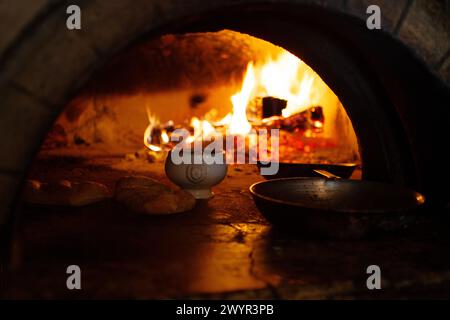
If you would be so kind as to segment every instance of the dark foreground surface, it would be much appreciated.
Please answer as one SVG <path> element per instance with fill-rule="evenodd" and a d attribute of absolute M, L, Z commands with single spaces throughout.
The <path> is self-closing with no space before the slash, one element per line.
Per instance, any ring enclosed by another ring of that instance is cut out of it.
<path fill-rule="evenodd" d="M 23 213 L 15 245 L 15 269 L 8 275 L 5 298 L 73 298 L 77 299 L 106 298 L 229 298 L 233 299 L 272 298 L 300 299 L 357 298 L 450 298 L 450 229 L 448 220 L 442 218 L 444 212 L 428 212 L 434 218 L 426 219 L 411 229 L 400 234 L 388 235 L 374 239 L 339 241 L 302 239 L 300 235 L 287 235 L 273 229 L 257 210 L 248 191 L 249 185 L 262 179 L 257 173 L 256 166 L 229 167 L 228 177 L 214 190 L 216 194 L 211 200 L 198 202 L 194 211 L 176 215 L 159 217 L 141 215 L 131 212 L 111 200 L 80 208 L 50 207 L 23 204 Z M 67 161 L 45 160 L 35 164 L 30 174 L 32 178 L 87 180 L 103 182 L 113 190 L 115 181 L 122 176 L 135 173 L 129 170 L 113 169 L 106 160 L 101 164 Z M 70 265 L 80 265 L 82 290 L 69 291 L 66 286 L 66 268 Z M 369 265 L 377 265 L 381 268 L 382 290 L 368 290 L 366 286 L 367 275 L 366 270 Z M 161 164 L 151 164 L 147 175 L 165 180 Z"/>

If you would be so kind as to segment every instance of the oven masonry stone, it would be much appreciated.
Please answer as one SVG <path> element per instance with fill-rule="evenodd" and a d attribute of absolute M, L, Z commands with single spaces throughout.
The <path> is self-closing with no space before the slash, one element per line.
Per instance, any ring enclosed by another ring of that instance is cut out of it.
<path fill-rule="evenodd" d="M 113 1 L 95 0 L 89 1 L 37 0 L 33 1 L 3 1 L 0 6 L 0 124 L 1 157 L 0 162 L 0 227 L 7 219 L 20 186 L 20 181 L 30 160 L 59 111 L 95 69 L 129 43 L 146 34 L 157 34 L 169 26 L 175 27 L 187 23 L 203 13 L 238 6 L 248 7 L 252 5 L 262 6 L 281 5 L 277 0 L 217 0 L 213 1 L 121 0 Z M 283 5 L 298 6 L 311 6 L 349 16 L 365 24 L 367 4 L 376 4 L 380 6 L 383 14 L 382 30 L 405 44 L 440 78 L 450 84 L 449 65 L 450 36 L 448 2 L 433 0 L 406 0 L 396 1 L 368 0 L 284 0 Z M 70 31 L 65 27 L 66 9 L 69 4 L 78 4 L 82 11 L 82 30 Z"/>

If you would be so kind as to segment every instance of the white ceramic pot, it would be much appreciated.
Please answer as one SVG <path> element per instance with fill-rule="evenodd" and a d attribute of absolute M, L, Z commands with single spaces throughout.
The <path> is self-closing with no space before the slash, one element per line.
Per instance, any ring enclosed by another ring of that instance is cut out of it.
<path fill-rule="evenodd" d="M 227 171 L 227 165 L 224 160 L 222 164 L 213 163 L 211 164 L 205 163 L 202 158 L 202 164 L 185 164 L 187 163 L 175 164 L 172 160 L 172 152 L 169 152 L 165 162 L 165 171 L 168 178 L 174 183 L 192 194 L 197 199 L 210 199 L 213 195 L 211 187 L 220 183 L 225 178 Z"/>

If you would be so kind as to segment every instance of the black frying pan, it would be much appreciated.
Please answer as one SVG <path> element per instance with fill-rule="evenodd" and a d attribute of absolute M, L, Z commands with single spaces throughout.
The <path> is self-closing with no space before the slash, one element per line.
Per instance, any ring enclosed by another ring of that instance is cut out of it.
<path fill-rule="evenodd" d="M 331 178 L 292 178 L 274 179 L 253 184 L 249 189 L 258 208 L 265 217 L 275 225 L 284 229 L 293 230 L 298 235 L 340 238 L 352 238 L 365 236 L 373 232 L 395 230 L 405 226 L 413 220 L 411 213 L 416 212 L 424 203 L 425 199 L 423 195 L 403 187 L 377 182 L 338 179 L 328 174 Z"/>

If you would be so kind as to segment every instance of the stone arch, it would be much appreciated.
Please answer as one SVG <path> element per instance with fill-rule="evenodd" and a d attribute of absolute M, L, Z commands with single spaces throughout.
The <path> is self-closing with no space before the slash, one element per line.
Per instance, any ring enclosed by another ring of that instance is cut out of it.
<path fill-rule="evenodd" d="M 156 33 L 167 25 L 175 26 L 181 21 L 186 24 L 191 17 L 211 10 L 262 2 L 257 0 L 176 1 L 156 0 L 112 1 L 94 0 L 90 1 L 40 0 L 30 4 L 16 3 L 0 4 L 0 29 L 7 30 L 0 39 L 0 127 L 2 146 L 0 164 L 0 227 L 11 220 L 10 212 L 14 206 L 28 163 L 40 144 L 41 140 L 63 105 L 95 69 L 116 52 L 143 34 Z M 379 4 L 383 9 L 383 27 L 385 31 L 405 44 L 437 75 L 449 82 L 450 66 L 449 41 L 450 37 L 448 11 L 443 1 L 409 0 L 396 1 L 370 0 L 288 0 L 283 2 L 292 5 L 303 5 L 314 6 L 359 19 L 365 19 L 365 8 L 370 4 Z M 75 3 L 82 7 L 82 31 L 70 31 L 65 28 L 66 6 Z M 267 4 L 278 3 L 272 0 L 261 1 Z"/>

